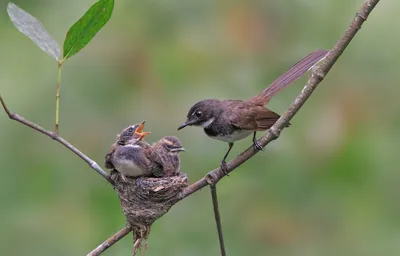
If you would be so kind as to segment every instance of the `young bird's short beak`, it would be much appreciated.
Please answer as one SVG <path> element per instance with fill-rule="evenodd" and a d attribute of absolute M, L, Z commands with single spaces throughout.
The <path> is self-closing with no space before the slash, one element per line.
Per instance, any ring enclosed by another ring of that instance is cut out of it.
<path fill-rule="evenodd" d="M 174 148 L 169 151 L 174 152 L 184 151 L 186 150 L 182 147 L 178 148 Z"/>
<path fill-rule="evenodd" d="M 139 138 L 140 140 L 144 138 L 146 136 L 152 132 L 144 132 L 140 133 L 136 133 L 139 134 Z"/>
<path fill-rule="evenodd" d="M 136 130 L 137 133 L 142 133 L 144 126 L 144 125 L 146 121 L 145 119 L 143 122 L 141 122 Z"/>
<path fill-rule="evenodd" d="M 135 132 L 136 133 L 134 134 L 139 136 L 138 139 L 141 140 L 146 136 L 151 133 L 149 132 L 143 132 L 144 125 L 145 123 L 145 119 L 142 123 L 141 122 Z"/>

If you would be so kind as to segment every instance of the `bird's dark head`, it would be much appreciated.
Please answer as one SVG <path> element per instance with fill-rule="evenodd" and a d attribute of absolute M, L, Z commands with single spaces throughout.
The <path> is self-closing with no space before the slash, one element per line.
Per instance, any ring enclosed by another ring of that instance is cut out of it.
<path fill-rule="evenodd" d="M 117 139 L 117 141 L 119 145 L 125 145 L 129 143 L 134 143 L 143 139 L 146 135 L 150 134 L 150 132 L 143 132 L 145 121 L 143 121 L 143 122 L 139 124 L 135 124 L 127 127 L 122 130 Z"/>
<path fill-rule="evenodd" d="M 118 136 L 117 138 L 118 142 L 118 144 L 123 145 L 125 145 L 129 140 L 133 138 L 133 136 L 139 125 L 137 124 L 129 126 L 125 128 L 124 128 Z"/>
<path fill-rule="evenodd" d="M 204 128 L 210 125 L 215 119 L 215 114 L 218 110 L 219 108 L 218 103 L 221 101 L 214 99 L 210 99 L 208 100 L 204 100 L 197 103 L 191 107 L 187 115 L 187 119 L 185 123 L 184 123 L 178 127 L 178 130 L 182 129 L 187 126 L 200 126 Z"/>
<path fill-rule="evenodd" d="M 182 151 L 185 151 L 180 141 L 177 137 L 171 136 L 164 136 L 160 141 L 162 147 L 170 153 L 177 154 L 178 154 Z"/>

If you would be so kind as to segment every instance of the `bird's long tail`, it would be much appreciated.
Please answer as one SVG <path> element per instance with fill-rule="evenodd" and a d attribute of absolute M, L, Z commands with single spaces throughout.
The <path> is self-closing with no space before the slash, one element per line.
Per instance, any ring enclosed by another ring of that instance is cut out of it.
<path fill-rule="evenodd" d="M 316 64 L 320 61 L 325 58 L 329 51 L 330 50 L 319 50 L 312 52 L 292 66 L 291 68 L 279 77 L 268 87 L 262 91 L 259 95 L 255 96 L 249 100 L 258 105 L 266 105 L 275 94 L 297 80 L 313 67 Z"/>

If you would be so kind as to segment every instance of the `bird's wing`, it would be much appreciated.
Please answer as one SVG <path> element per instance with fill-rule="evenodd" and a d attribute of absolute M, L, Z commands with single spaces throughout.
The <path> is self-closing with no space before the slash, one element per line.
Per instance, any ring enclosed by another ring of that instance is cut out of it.
<path fill-rule="evenodd" d="M 281 116 L 272 111 L 265 109 L 268 110 L 261 113 L 259 112 L 255 119 L 257 124 L 258 125 L 257 130 L 266 130 L 270 128 L 280 117 Z"/>
<path fill-rule="evenodd" d="M 164 175 L 165 171 L 165 167 L 166 168 L 163 160 L 159 154 L 154 150 L 151 154 L 150 157 L 151 160 L 155 165 L 152 172 L 156 177 L 160 177 Z"/>
<path fill-rule="evenodd" d="M 112 163 L 112 158 L 113 154 L 115 151 L 115 143 L 111 148 L 109 152 L 106 154 L 105 159 L 105 168 L 110 169 L 114 169 L 114 165 Z"/>
<path fill-rule="evenodd" d="M 229 117 L 231 124 L 241 129 L 260 131 L 269 129 L 279 118 L 280 116 L 276 113 L 261 106 L 254 106 L 254 104 L 251 108 L 244 106 L 238 109 Z"/>

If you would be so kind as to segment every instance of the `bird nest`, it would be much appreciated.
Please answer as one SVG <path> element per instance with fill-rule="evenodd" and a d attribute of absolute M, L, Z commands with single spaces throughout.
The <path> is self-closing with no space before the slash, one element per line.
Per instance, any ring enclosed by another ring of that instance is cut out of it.
<path fill-rule="evenodd" d="M 135 243 L 143 239 L 147 239 L 149 234 L 151 225 L 159 218 L 163 215 L 180 199 L 179 196 L 180 192 L 187 186 L 187 175 L 182 173 L 176 176 L 169 177 L 155 178 L 146 177 L 134 178 L 125 177 L 113 169 L 110 174 L 110 178 L 115 182 L 115 189 L 120 199 L 121 206 L 126 217 L 128 225 L 132 228 L 135 236 Z"/>

